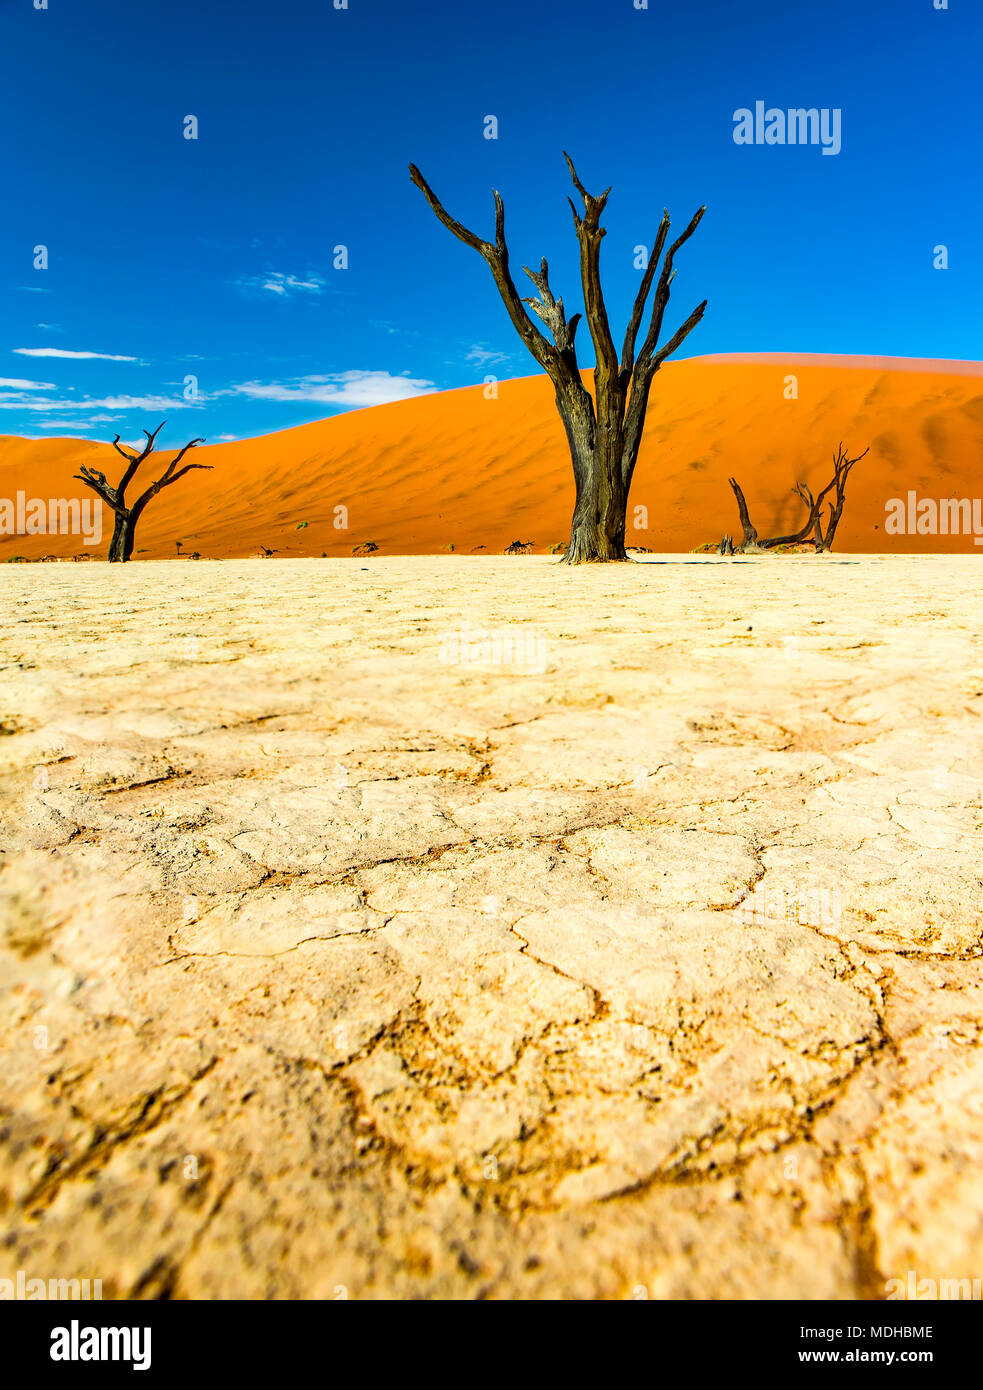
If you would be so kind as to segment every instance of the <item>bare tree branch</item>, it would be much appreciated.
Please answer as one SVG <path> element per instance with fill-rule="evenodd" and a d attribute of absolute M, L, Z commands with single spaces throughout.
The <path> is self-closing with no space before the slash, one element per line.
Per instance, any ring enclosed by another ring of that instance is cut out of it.
<path fill-rule="evenodd" d="M 665 310 L 669 300 L 672 280 L 674 276 L 674 258 L 677 251 L 694 233 L 706 211 L 705 205 L 696 212 L 685 230 L 670 247 L 664 259 L 653 303 L 649 329 L 638 357 L 635 370 L 636 377 L 640 369 L 647 369 L 655 355 Z"/>
<path fill-rule="evenodd" d="M 829 551 L 842 513 L 845 499 L 845 484 L 852 467 L 869 452 L 869 447 L 855 459 L 848 459 L 842 443 L 833 455 L 834 476 L 815 497 L 806 483 L 797 482 L 793 491 L 808 506 L 808 515 L 805 523 L 797 532 L 781 536 L 760 539 L 750 519 L 744 494 L 734 478 L 729 481 L 737 499 L 744 535 L 740 550 L 748 548 L 771 549 L 785 545 L 801 544 L 812 531 L 816 551 Z M 825 537 L 822 528 L 822 510 L 826 497 L 836 487 L 836 500 L 829 508 L 829 517 Z"/>
<path fill-rule="evenodd" d="M 93 490 L 115 513 L 119 514 L 125 510 L 120 504 L 117 496 L 117 492 L 107 481 L 103 473 L 80 464 L 80 473 L 73 476 Z"/>
<path fill-rule="evenodd" d="M 420 188 L 438 219 L 460 240 L 486 258 L 491 248 L 489 244 L 461 224 L 447 212 L 415 164 L 410 163 L 409 170 L 412 182 Z M 497 213 L 500 200 L 496 193 L 496 207 Z"/>
<path fill-rule="evenodd" d="M 823 543 L 823 550 L 831 551 L 836 531 L 844 508 L 846 482 L 852 469 L 869 451 L 869 447 L 860 455 L 852 459 L 847 458 L 845 450 L 841 440 L 834 462 L 834 479 L 831 488 L 835 483 L 836 493 L 835 503 L 831 504 L 826 533 Z"/>
<path fill-rule="evenodd" d="M 193 470 L 212 471 L 213 465 L 188 464 L 172 475 L 168 474 L 161 479 L 159 484 L 161 488 L 168 486 L 175 482 L 187 473 Z"/>
<path fill-rule="evenodd" d="M 702 319 L 709 302 L 705 300 L 696 308 L 668 342 L 658 351 L 653 360 L 656 367 L 661 366 L 666 359 L 673 354 L 693 329 Z"/>
<path fill-rule="evenodd" d="M 582 316 L 578 313 L 567 323 L 562 298 L 558 299 L 554 297 L 548 283 L 548 266 L 545 256 L 541 262 L 541 270 L 536 273 L 523 265 L 524 272 L 539 291 L 540 298 L 524 297 L 523 302 L 529 305 L 550 331 L 558 349 L 563 352 L 573 348 L 575 331 Z"/>
<path fill-rule="evenodd" d="M 167 421 L 163 421 L 152 434 L 145 429 L 143 431 L 147 438 L 147 444 L 138 456 L 129 455 L 130 462 L 128 466 L 116 488 L 117 495 L 123 503 L 125 490 L 140 466 L 153 451 L 157 436 L 164 427 Z M 118 453 L 122 451 L 117 447 Z"/>
<path fill-rule="evenodd" d="M 171 477 L 174 470 L 187 452 L 198 444 L 204 443 L 204 438 L 197 438 L 192 440 L 182 448 L 168 466 L 165 472 L 158 481 L 162 485 L 166 483 Z M 211 466 L 197 465 L 200 467 L 209 467 Z"/>
<path fill-rule="evenodd" d="M 584 202 L 584 217 L 576 219 L 576 228 L 580 250 L 581 276 L 586 315 L 595 351 L 596 361 L 595 380 L 612 380 L 618 373 L 618 359 L 609 324 L 600 278 L 600 242 L 606 234 L 599 221 L 610 193 L 610 188 L 597 198 L 588 193 L 579 178 L 569 154 L 564 150 L 564 156 L 573 181 Z"/>
<path fill-rule="evenodd" d="M 563 154 L 575 189 L 583 204 L 583 211 L 568 197 L 578 241 L 584 312 L 595 351 L 594 396 L 585 388 L 577 363 L 574 340 L 581 313 L 567 319 L 563 300 L 551 290 L 545 257 L 538 272 L 523 266 L 539 297 L 519 298 L 509 272 L 503 200 L 495 191 L 495 244 L 476 235 L 448 213 L 415 165 L 410 165 L 410 178 L 420 188 L 439 221 L 458 239 L 478 252 L 490 266 L 499 294 L 522 341 L 551 378 L 571 454 L 576 492 L 570 539 L 563 562 L 628 559 L 625 543 L 627 500 L 641 439 L 652 379 L 661 365 L 702 318 L 707 303 L 700 305 L 661 351 L 656 349 L 673 273 L 672 257 L 693 233 L 706 209 L 700 209 L 659 266 L 668 235 L 669 219 L 665 212 L 628 322 L 620 364 L 611 331 L 601 282 L 600 246 L 606 232 L 600 223 L 611 189 L 596 197 L 588 192 L 566 150 Z M 641 323 L 656 276 L 658 280 L 650 327 L 640 355 L 635 350 Z M 552 342 L 535 326 L 526 307 L 548 331 Z"/>
<path fill-rule="evenodd" d="M 547 340 L 534 325 L 523 307 L 508 268 L 508 254 L 505 233 L 504 203 L 498 191 L 494 191 L 496 211 L 496 239 L 494 245 L 477 236 L 448 213 L 417 167 L 411 163 L 409 167 L 411 179 L 421 190 L 438 219 L 462 242 L 478 252 L 490 266 L 497 287 L 512 321 L 528 349 L 544 369 L 549 370 L 556 353 Z"/>
<path fill-rule="evenodd" d="M 730 477 L 728 481 L 735 495 L 738 505 L 743 534 L 740 550 L 744 550 L 755 546 L 759 537 L 756 529 L 751 522 L 745 497 L 741 488 L 734 477 Z"/>
<path fill-rule="evenodd" d="M 495 189 L 496 228 L 494 245 L 477 236 L 448 213 L 415 164 L 409 164 L 410 178 L 421 190 L 438 219 L 462 242 L 478 252 L 489 265 L 497 288 L 514 327 L 528 350 L 550 377 L 558 391 L 578 399 L 578 410 L 593 413 L 593 406 L 580 378 L 572 340 L 580 315 L 571 320 L 563 337 L 566 346 L 552 343 L 537 329 L 524 306 L 525 301 L 519 296 L 509 269 L 509 255 L 505 231 L 504 203 L 499 192 Z M 555 312 L 544 299 L 543 306 L 552 317 Z"/>
<path fill-rule="evenodd" d="M 128 561 L 133 551 L 135 526 L 145 507 L 154 496 L 193 469 L 210 470 L 211 466 L 191 463 L 178 467 L 188 450 L 205 441 L 202 437 L 191 440 L 177 452 L 160 477 L 150 485 L 132 505 L 126 506 L 124 495 L 125 489 L 139 466 L 154 450 L 156 439 L 166 422 L 162 422 L 152 433 L 146 430 L 147 443 L 139 456 L 130 454 L 119 447 L 119 436 L 114 437 L 113 446 L 127 461 L 127 466 L 119 483 L 114 488 L 99 470 L 82 465 L 76 478 L 94 491 L 115 513 L 115 524 L 108 557 L 109 561 Z"/>
<path fill-rule="evenodd" d="M 123 449 L 120 444 L 121 436 L 117 434 L 112 442 L 112 444 L 116 451 L 129 462 L 133 461 L 136 456 L 128 451 Z"/>
<path fill-rule="evenodd" d="M 623 378 L 630 379 L 634 365 L 636 340 L 646 302 L 665 243 L 670 225 L 668 210 L 665 209 L 650 257 L 635 300 L 624 340 L 620 369 Z"/>

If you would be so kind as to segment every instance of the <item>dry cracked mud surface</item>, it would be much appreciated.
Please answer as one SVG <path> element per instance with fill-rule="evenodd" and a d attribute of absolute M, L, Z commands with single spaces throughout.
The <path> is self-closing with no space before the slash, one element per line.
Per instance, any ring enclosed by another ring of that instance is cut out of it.
<path fill-rule="evenodd" d="M 889 1278 L 983 1275 L 983 964 L 980 856 L 983 665 L 977 557 L 760 557 L 734 561 L 675 555 L 626 566 L 561 568 L 544 556 L 6 566 L 0 574 L 0 982 L 4 1061 L 0 1092 L 0 1277 L 102 1277 L 105 1297 L 596 1298 L 882 1298 Z"/>

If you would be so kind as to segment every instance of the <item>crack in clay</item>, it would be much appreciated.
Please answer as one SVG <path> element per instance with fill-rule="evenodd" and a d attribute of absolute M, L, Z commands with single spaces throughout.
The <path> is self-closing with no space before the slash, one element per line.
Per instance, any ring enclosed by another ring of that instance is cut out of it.
<path fill-rule="evenodd" d="M 314 943 L 325 943 L 339 939 L 364 938 L 384 928 L 396 914 L 390 914 L 384 921 L 353 931 L 339 931 L 324 935 L 315 935 L 303 938 L 291 946 L 277 951 L 264 951 L 238 952 L 226 950 L 206 951 L 189 951 L 179 952 L 163 961 L 157 963 L 151 968 L 159 968 L 189 959 L 211 959 L 224 957 L 242 960 L 264 960 L 280 958 L 294 953 L 304 946 Z M 177 933 L 172 933 L 168 938 L 168 947 L 174 951 L 173 937 Z M 204 922 L 204 918 L 196 920 Z"/>
<path fill-rule="evenodd" d="M 4 1089 L 3 1192 L 29 1192 L 12 1248 L 54 1252 L 78 1234 L 133 1296 L 196 1298 L 217 1288 L 310 1297 L 322 1269 L 343 1265 L 356 1297 L 606 1297 L 653 1279 L 677 1296 L 879 1297 L 900 1249 L 943 1261 L 970 1238 L 955 1179 L 973 1160 L 977 1121 L 965 1098 L 978 1057 L 982 940 L 970 819 L 957 789 L 978 790 L 964 764 L 977 711 L 892 638 L 871 654 L 850 648 L 903 622 L 941 574 L 966 589 L 954 611 L 971 634 L 973 593 L 954 560 L 911 557 L 868 562 L 875 584 L 852 591 L 847 611 L 825 568 L 806 571 L 793 604 L 786 570 L 753 570 L 756 639 L 692 651 L 691 622 L 752 621 L 715 567 L 699 593 L 686 583 L 657 625 L 638 619 L 640 591 L 586 571 L 561 604 L 533 558 L 500 621 L 561 615 L 563 679 L 469 681 L 438 667 L 407 628 L 391 662 L 392 615 L 352 613 L 343 563 L 292 561 L 239 594 L 242 634 L 270 639 L 261 670 L 272 704 L 304 696 L 306 708 L 240 718 L 227 662 L 192 674 L 159 622 L 161 577 L 183 595 L 184 570 L 149 566 L 155 593 L 127 627 L 149 639 L 106 671 L 103 620 L 118 594 L 92 574 L 93 593 L 56 630 L 36 632 L 38 702 L 30 735 L 49 764 L 62 723 L 103 732 L 74 763 L 79 780 L 119 771 L 121 785 L 57 790 L 70 815 L 29 792 L 30 767 L 3 777 L 3 893 L 26 898 L 38 920 L 71 925 L 29 957 L 6 957 L 18 973 Z M 720 918 L 792 873 L 843 887 L 842 919 L 742 933 Z M 144 1061 L 180 1035 L 194 1062 L 271 1072 L 263 1125 L 211 1102 L 212 1087 L 179 1071 L 170 1090 Z M 147 1153 L 182 1142 L 214 1154 L 214 1170 L 177 1229 L 136 1136 L 156 1132 Z M 403 583 L 399 598 L 440 622 L 461 600 L 444 560 L 383 560 Z M 776 643 L 819 606 L 831 630 L 798 679 Z M 231 562 L 192 577 L 216 635 L 229 620 L 228 576 L 256 570 Z M 61 1083 L 36 1096 L 30 1033 L 51 1009 Z M 646 955 L 649 869 L 674 901 L 648 986 Z M 370 910 L 386 909 L 359 933 L 305 904 L 314 885 Z M 579 918 L 585 905 L 629 914 L 613 939 Z M 965 670 L 978 654 L 963 633 L 937 668 Z M 644 750 L 659 764 L 642 787 L 618 780 Z M 817 1170 L 789 1183 L 781 1164 L 806 1145 Z M 331 799 L 324 781 L 339 757 L 356 795 Z M 271 868 L 233 843 L 250 828 L 265 857 L 302 868 Z M 951 768 L 951 789 L 929 797 L 926 762 Z M 292 599 L 267 615 L 266 580 L 275 575 Z M 181 923 L 181 894 L 191 888 L 210 909 Z M 42 570 L 24 601 L 55 612 Z M 332 630 L 328 661 L 305 640 L 316 624 Z M 254 940 L 281 949 L 240 953 L 239 911 Z M 81 643 L 85 676 L 63 659 L 69 637 Z M 317 1151 L 316 1167 L 288 1139 L 306 1132 Z M 189 839 L 208 800 L 208 846 Z M 485 560 L 494 605 L 506 571 Z M 208 726 L 163 739 L 154 731 L 201 720 Z M 405 954 L 377 934 L 396 920 Z M 703 722 L 677 751 L 684 716 Z M 727 838 L 690 846 L 683 830 Z M 265 807 L 270 793 L 284 793 L 278 820 Z M 484 1174 L 485 1152 L 496 1155 L 499 1177 Z M 935 1058 L 940 1029 L 951 1051 Z"/>
<path fill-rule="evenodd" d="M 174 1096 L 162 1098 L 167 1089 L 166 1082 L 147 1094 L 137 1116 L 122 1126 L 106 1130 L 80 1155 L 67 1163 L 58 1162 L 43 1175 L 23 1199 L 22 1206 L 26 1213 L 36 1214 L 51 1204 L 66 1183 L 89 1175 L 105 1166 L 118 1150 L 130 1141 L 157 1128 L 177 1106 L 188 1097 L 196 1084 L 210 1074 L 218 1064 L 219 1059 L 213 1056 Z"/>

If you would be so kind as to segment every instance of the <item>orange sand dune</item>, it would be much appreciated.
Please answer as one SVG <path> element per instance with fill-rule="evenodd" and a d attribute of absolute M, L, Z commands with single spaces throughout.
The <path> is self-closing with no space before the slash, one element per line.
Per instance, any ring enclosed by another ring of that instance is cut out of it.
<path fill-rule="evenodd" d="M 543 550 L 567 538 L 574 486 L 564 436 L 545 376 L 502 382 L 497 400 L 485 400 L 483 387 L 467 388 L 353 412 L 259 438 L 198 448 L 194 459 L 214 471 L 190 474 L 151 502 L 137 533 L 138 554 L 148 557 L 175 556 L 175 539 L 206 557 L 249 556 L 266 546 L 283 555 L 349 554 L 360 542 L 374 541 L 384 554 L 502 549 L 517 538 Z M 792 530 L 800 521 L 803 506 L 790 490 L 798 478 L 815 488 L 829 480 L 832 450 L 842 438 L 854 452 L 872 446 L 852 475 L 836 548 L 849 551 L 975 551 L 972 536 L 885 536 L 885 503 L 914 489 L 920 497 L 979 497 L 983 440 L 983 365 L 970 363 L 769 354 L 744 358 L 696 358 L 667 364 L 656 378 L 629 510 L 629 542 L 656 551 L 684 551 L 740 530 L 728 475 L 742 482 L 755 524 L 763 535 Z M 117 479 L 121 462 L 110 446 L 63 438 L 39 441 L 0 436 L 0 498 L 91 496 L 72 476 L 83 461 Z M 106 553 L 108 533 L 98 547 L 84 547 L 76 536 L 0 535 L 0 558 Z M 195 421 L 174 416 L 165 434 L 175 445 L 194 433 Z M 798 378 L 798 400 L 785 399 L 788 376 Z M 148 480 L 158 475 L 163 456 L 143 468 Z"/>

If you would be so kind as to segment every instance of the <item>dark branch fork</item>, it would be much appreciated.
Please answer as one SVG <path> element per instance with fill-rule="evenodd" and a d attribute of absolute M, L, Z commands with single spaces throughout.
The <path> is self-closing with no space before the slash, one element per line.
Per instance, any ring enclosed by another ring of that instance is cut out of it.
<path fill-rule="evenodd" d="M 707 304 L 702 302 L 661 349 L 657 346 L 674 276 L 674 255 L 695 231 L 706 209 L 701 207 L 667 252 L 659 268 L 670 225 L 665 212 L 633 306 L 619 360 L 610 327 L 600 278 L 600 245 L 606 231 L 599 223 L 611 190 L 593 197 L 583 185 L 569 155 L 563 152 L 571 177 L 584 206 L 582 214 L 569 198 L 579 249 L 584 309 L 595 353 L 594 397 L 585 388 L 577 361 L 575 337 L 581 313 L 567 320 L 563 302 L 550 288 L 547 260 L 543 258 L 538 272 L 522 267 L 539 295 L 521 298 L 510 275 L 503 200 L 495 190 L 495 243 L 477 236 L 449 214 L 415 165 L 410 164 L 410 175 L 443 225 L 486 260 L 507 312 L 523 343 L 550 378 L 570 449 L 577 495 L 565 562 L 626 559 L 625 538 L 627 499 L 641 441 L 651 384 L 655 373 L 701 320 Z M 656 286 L 647 335 L 636 358 L 636 342 L 653 282 Z M 551 336 L 542 334 L 524 306 L 528 307 Z"/>
<path fill-rule="evenodd" d="M 190 449 L 206 441 L 202 438 L 193 439 L 183 446 L 167 466 L 163 474 L 147 488 L 131 506 L 126 505 L 125 492 L 140 466 L 154 451 L 157 437 L 164 427 L 165 420 L 152 433 L 144 429 L 148 441 L 141 453 L 135 454 L 123 447 L 117 433 L 111 445 L 128 463 L 119 482 L 113 485 L 108 482 L 104 473 L 84 465 L 80 465 L 80 473 L 74 476 L 93 490 L 115 513 L 115 524 L 108 557 L 109 561 L 128 561 L 132 555 L 136 522 L 149 502 L 165 487 L 169 486 L 194 469 L 209 471 L 212 466 L 190 463 L 179 469 L 181 461 Z"/>
<path fill-rule="evenodd" d="M 748 550 L 761 550 L 802 543 L 812 531 L 815 552 L 830 552 L 844 507 L 846 482 L 852 469 L 869 451 L 869 446 L 859 456 L 849 459 L 841 441 L 833 456 L 834 475 L 816 497 L 805 483 L 797 482 L 793 492 L 805 502 L 808 509 L 807 521 L 797 532 L 787 535 L 761 539 L 751 521 L 744 494 L 736 479 L 730 477 L 729 482 L 737 501 L 743 534 L 741 544 L 735 548 L 726 536 L 718 548 L 720 554 L 730 554 Z M 829 505 L 829 521 L 824 535 L 822 527 L 822 509 L 826 498 L 835 488 L 835 501 Z"/>

